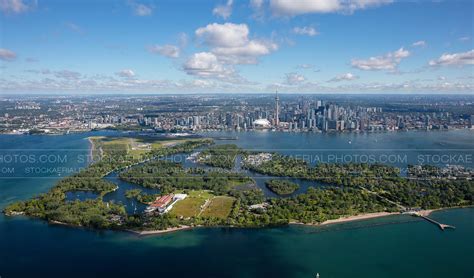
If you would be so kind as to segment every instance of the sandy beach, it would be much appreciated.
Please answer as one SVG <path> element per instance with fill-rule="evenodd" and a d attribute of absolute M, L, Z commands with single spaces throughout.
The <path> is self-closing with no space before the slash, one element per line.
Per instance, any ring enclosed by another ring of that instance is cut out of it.
<path fill-rule="evenodd" d="M 90 145 L 89 148 L 89 156 L 92 160 L 93 156 L 93 152 L 95 147 L 93 140 L 92 141 L 91 137 L 89 137 L 87 138 Z"/>
<path fill-rule="evenodd" d="M 197 227 L 189 226 L 181 226 L 179 227 L 170 228 L 163 230 L 155 230 L 145 231 L 141 231 L 127 230 L 138 235 L 144 236 L 145 235 L 152 235 L 168 233 L 185 230 L 189 230 Z"/>
<path fill-rule="evenodd" d="M 377 213 L 358 214 L 360 215 L 351 216 L 347 216 L 335 219 L 327 220 L 321 223 L 317 223 L 311 224 L 313 223 L 290 222 L 289 224 L 293 225 L 297 225 L 318 226 L 322 226 L 326 225 L 342 223 L 356 221 L 370 219 L 375 218 L 384 217 L 392 215 L 400 215 L 400 213 L 398 212 L 375 212 Z"/>
<path fill-rule="evenodd" d="M 290 222 L 290 224 L 295 225 L 319 226 L 323 226 L 326 225 L 343 223 L 370 219 L 390 216 L 395 215 L 400 215 L 403 213 L 397 212 L 377 212 L 373 213 L 362 214 L 351 216 L 346 216 L 335 219 L 327 220 L 321 223 L 316 223 L 316 224 L 296 222 Z M 417 212 L 419 215 L 424 216 L 428 216 L 433 212 L 437 210 L 443 210 L 441 209 L 433 209 L 429 210 L 422 210 Z"/>
<path fill-rule="evenodd" d="M 349 222 L 363 220 L 375 218 L 384 217 L 392 215 L 398 215 L 401 213 L 397 212 L 378 212 L 374 213 L 371 213 L 363 214 L 352 216 L 342 217 L 337 219 L 333 219 L 325 221 L 318 225 L 327 225 L 332 224 Z"/>

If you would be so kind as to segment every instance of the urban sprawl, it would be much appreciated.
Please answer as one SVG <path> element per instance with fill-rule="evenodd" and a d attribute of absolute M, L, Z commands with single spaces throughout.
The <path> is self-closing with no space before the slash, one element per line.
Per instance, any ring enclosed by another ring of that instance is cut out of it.
<path fill-rule="evenodd" d="M 52 134 L 87 131 L 101 129 L 167 131 L 249 130 L 266 129 L 297 132 L 344 132 L 348 131 L 363 132 L 406 130 L 434 130 L 472 128 L 474 105 L 474 97 L 462 95 L 448 96 L 362 96 L 288 95 L 269 94 L 267 95 L 212 95 L 204 96 L 192 95 L 170 96 L 163 95 L 116 96 L 5 96 L 0 99 L 0 132 L 18 134 L 48 133 Z"/>

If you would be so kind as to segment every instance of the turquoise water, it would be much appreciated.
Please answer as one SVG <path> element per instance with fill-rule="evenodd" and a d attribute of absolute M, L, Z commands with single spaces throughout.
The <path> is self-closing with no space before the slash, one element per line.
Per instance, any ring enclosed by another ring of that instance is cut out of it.
<path fill-rule="evenodd" d="M 228 229 L 224 228 L 200 229 L 156 236 L 140 237 L 124 232 L 98 231 L 47 224 L 43 221 L 19 217 L 6 217 L 0 214 L 0 277 L 56 277 L 113 276 L 118 277 L 171 275 L 179 277 L 314 277 L 318 271 L 322 277 L 472 277 L 474 273 L 474 208 L 447 210 L 433 213 L 432 217 L 441 222 L 456 226 L 456 230 L 441 231 L 432 224 L 409 216 L 396 216 L 323 227 L 306 227 L 296 226 L 268 229 Z M 389 152 L 407 152 L 412 157 L 420 153 L 446 152 L 472 155 L 474 148 L 472 131 L 452 131 L 447 132 L 424 132 L 326 135 L 322 134 L 238 133 L 239 141 L 230 141 L 247 148 L 272 149 L 290 154 L 314 152 L 336 148 L 342 152 L 357 152 L 361 149 L 383 150 Z M 13 167 L 17 171 L 12 174 L 2 174 L 0 181 L 0 208 L 13 201 L 26 199 L 47 190 L 67 172 L 35 174 L 25 172 L 26 167 L 37 166 L 79 168 L 88 163 L 81 158 L 88 153 L 87 133 L 63 136 L 0 136 L 0 148 L 2 153 L 67 154 L 69 160 L 53 163 L 0 163 L 0 167 Z"/>

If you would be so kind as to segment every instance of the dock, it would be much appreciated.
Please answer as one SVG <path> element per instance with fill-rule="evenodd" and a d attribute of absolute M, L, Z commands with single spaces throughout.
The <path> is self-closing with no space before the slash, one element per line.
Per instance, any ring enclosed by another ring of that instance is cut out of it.
<path fill-rule="evenodd" d="M 443 231 L 446 229 L 455 229 L 455 226 L 444 224 L 437 221 L 424 215 L 420 212 L 407 209 L 406 207 L 398 203 L 380 195 L 376 192 L 371 191 L 365 188 L 366 187 L 359 186 L 360 189 L 369 193 L 373 194 L 386 201 L 397 206 L 402 212 L 402 213 L 407 214 L 414 216 L 420 217 L 436 225 Z"/>
<path fill-rule="evenodd" d="M 437 226 L 443 231 L 446 229 L 454 229 L 457 227 L 450 225 L 441 223 L 431 218 L 420 213 L 416 211 L 407 211 L 409 212 L 405 212 L 405 214 L 409 214 L 413 216 L 422 218 L 433 224 Z"/>
<path fill-rule="evenodd" d="M 455 226 L 444 224 L 441 223 L 433 219 L 423 215 L 418 214 L 416 215 L 436 225 L 443 231 L 446 229 L 455 229 Z"/>

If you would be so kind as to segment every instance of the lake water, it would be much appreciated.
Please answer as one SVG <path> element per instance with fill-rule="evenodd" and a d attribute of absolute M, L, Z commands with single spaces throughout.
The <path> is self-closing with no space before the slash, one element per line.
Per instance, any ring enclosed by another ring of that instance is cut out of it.
<path fill-rule="evenodd" d="M 113 276 L 118 277 L 171 275 L 179 277 L 314 277 L 318 271 L 322 277 L 472 277 L 474 273 L 474 208 L 447 210 L 433 213 L 433 217 L 441 222 L 456 226 L 456 230 L 441 231 L 431 223 L 407 216 L 397 216 L 322 227 L 303 227 L 297 226 L 267 229 L 248 229 L 206 228 L 155 236 L 140 237 L 124 232 L 98 231 L 54 225 L 25 217 L 6 217 L 0 214 L 0 277 L 65 277 Z M 395 161 L 394 165 L 402 167 L 409 163 L 442 155 L 451 155 L 450 162 L 461 157 L 465 160 L 462 164 L 472 167 L 472 156 L 474 152 L 474 132 L 466 130 L 443 132 L 411 132 L 364 134 L 316 134 L 261 132 L 235 133 L 207 133 L 213 136 L 239 136 L 237 141 L 223 141 L 219 143 L 235 143 L 244 148 L 276 151 L 291 155 L 298 155 L 311 161 L 336 158 L 341 154 L 373 154 L 380 159 L 385 155 L 400 154 L 408 159 Z M 46 191 L 62 177 L 86 165 L 89 151 L 86 137 L 100 133 L 58 136 L 0 136 L 1 173 L 0 180 L 0 210 L 11 202 L 27 199 Z M 30 155 L 27 161 L 19 155 Z M 439 161 L 438 165 L 446 165 L 445 161 Z"/>

